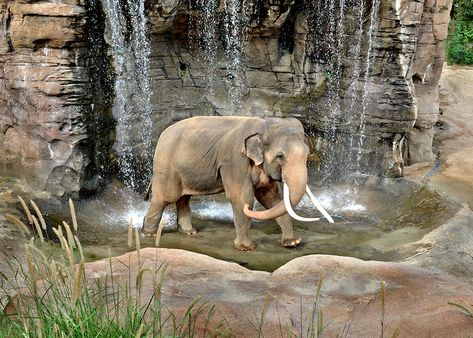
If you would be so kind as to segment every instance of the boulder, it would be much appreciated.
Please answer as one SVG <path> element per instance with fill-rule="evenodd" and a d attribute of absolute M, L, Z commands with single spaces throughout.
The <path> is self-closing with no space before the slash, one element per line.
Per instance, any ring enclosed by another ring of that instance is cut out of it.
<path fill-rule="evenodd" d="M 162 304 L 176 315 L 182 316 L 195 299 L 217 306 L 209 327 L 216 326 L 222 319 L 236 337 L 257 337 L 258 333 L 253 326 L 263 311 L 266 311 L 262 325 L 262 333 L 269 337 L 285 336 L 281 332 L 291 332 L 297 335 L 306 332 L 309 325 L 317 325 L 311 318 L 314 307 L 323 314 L 323 335 L 331 337 L 348 331 L 348 336 L 359 337 L 372 337 L 381 335 L 381 322 L 383 321 L 385 335 L 390 336 L 397 332 L 399 337 L 464 337 L 473 334 L 473 321 L 450 303 L 463 304 L 473 304 L 473 293 L 471 285 L 448 276 L 406 264 L 367 261 L 345 257 L 314 255 L 297 258 L 272 273 L 248 270 L 234 263 L 229 263 L 200 254 L 174 249 L 163 249 L 147 248 L 140 251 L 113 258 L 85 264 L 85 273 L 89 280 L 103 279 L 109 274 L 111 261 L 115 282 L 123 285 L 130 280 L 135 281 L 138 273 L 138 267 L 145 271 L 142 277 L 141 299 L 143 303 L 150 299 L 154 292 L 153 269 L 165 264 L 164 285 L 161 290 Z M 7 308 L 8 314 L 16 311 L 12 301 Z M 197 325 L 198 329 L 203 329 L 205 315 Z M 321 283 L 320 295 L 316 301 L 316 288 Z M 384 282 L 384 296 L 381 289 Z"/>

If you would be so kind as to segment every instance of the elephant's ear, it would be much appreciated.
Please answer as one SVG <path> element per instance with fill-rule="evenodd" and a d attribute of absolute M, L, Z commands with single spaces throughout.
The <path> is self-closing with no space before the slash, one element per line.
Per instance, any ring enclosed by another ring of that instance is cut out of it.
<path fill-rule="evenodd" d="M 242 153 L 246 155 L 249 158 L 256 164 L 254 165 L 260 165 L 263 161 L 263 144 L 261 140 L 261 135 L 258 133 L 249 136 L 245 139 L 242 148 Z"/>

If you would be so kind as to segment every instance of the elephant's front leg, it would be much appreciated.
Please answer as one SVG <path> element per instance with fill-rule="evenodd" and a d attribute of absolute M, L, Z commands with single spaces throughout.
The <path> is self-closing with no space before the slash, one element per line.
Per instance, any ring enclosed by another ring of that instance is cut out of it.
<path fill-rule="evenodd" d="M 244 201 L 240 199 L 232 201 L 233 214 L 234 218 L 234 223 L 236 231 L 236 238 L 234 241 L 234 247 L 239 250 L 246 251 L 255 249 L 256 245 L 253 241 L 249 239 L 248 234 L 251 224 L 251 219 L 244 214 L 243 209 L 245 204 L 253 205 L 253 198 L 248 198 L 244 200 Z"/>
<path fill-rule="evenodd" d="M 248 236 L 248 232 L 251 225 L 251 219 L 243 213 L 244 204 L 253 205 L 254 201 L 254 190 L 249 175 L 240 174 L 240 175 L 235 174 L 235 171 L 229 168 L 221 169 L 222 182 L 225 190 L 225 194 L 232 204 L 234 223 L 236 231 L 236 238 L 234 241 L 234 247 L 239 250 L 246 251 L 255 249 L 256 245 Z"/>
<path fill-rule="evenodd" d="M 301 238 L 294 232 L 292 219 L 287 213 L 275 219 L 282 231 L 282 235 L 281 244 L 285 247 L 292 247 L 296 246 L 301 243 Z M 255 196 L 260 203 L 267 209 L 271 208 L 282 200 L 282 198 L 279 184 L 275 182 L 271 183 L 273 184 L 257 189 L 255 192 Z"/>

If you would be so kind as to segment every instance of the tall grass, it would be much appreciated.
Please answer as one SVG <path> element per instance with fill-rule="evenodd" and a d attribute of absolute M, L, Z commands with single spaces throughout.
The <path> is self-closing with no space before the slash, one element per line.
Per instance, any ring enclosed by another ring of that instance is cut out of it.
<path fill-rule="evenodd" d="M 73 233 L 77 228 L 74 205 L 70 202 L 73 228 L 66 223 L 53 229 L 61 244 L 60 256 L 58 260 L 44 254 L 32 241 L 24 245 L 24 265 L 17 261 L 10 262 L 13 278 L 2 276 L 5 280 L 0 287 L 6 293 L 13 290 L 18 294 L 10 300 L 7 313 L 0 314 L 0 338 L 21 337 L 192 337 L 198 333 L 202 337 L 231 336 L 231 331 L 224 322 L 211 324 L 212 317 L 215 312 L 215 306 L 196 300 L 191 303 L 183 315 L 177 315 L 163 306 L 161 294 L 166 270 L 163 264 L 150 269 L 144 269 L 139 258 L 137 276 L 133 277 L 131 273 L 131 266 L 127 265 L 129 273 L 127 281 L 117 279 L 113 270 L 112 258 L 109 256 L 109 271 L 103 272 L 99 278 L 87 278 L 86 274 L 83 250 L 80 241 Z M 142 299 L 142 285 L 145 274 L 151 274 L 153 289 L 149 299 Z M 9 220 L 18 226 L 24 234 L 29 230 L 19 218 L 10 214 Z M 35 221 L 36 216 L 31 216 L 39 238 L 43 241 L 41 222 Z M 32 205 L 38 218 L 44 220 L 38 206 L 33 201 Z M 140 238 L 136 233 L 135 243 L 139 256 L 140 246 Z M 22 203 L 23 209 L 27 205 Z"/>
<path fill-rule="evenodd" d="M 132 272 L 133 268 L 130 261 L 125 266 L 129 272 L 127 280 L 117 278 L 110 251 L 107 271 L 101 271 L 101 277 L 94 278 L 86 275 L 83 249 L 79 240 L 74 234 L 77 230 L 77 220 L 73 201 L 69 200 L 73 227 L 66 222 L 52 229 L 61 244 L 59 255 L 45 255 L 31 240 L 24 248 L 25 265 L 17 261 L 9 262 L 14 278 L 9 278 L 0 273 L 5 282 L 0 285 L 2 291 L 14 290 L 18 294 L 10 301 L 8 314 L 0 313 L 0 338 L 21 337 L 192 337 L 230 337 L 234 335 L 225 319 L 215 324 L 212 319 L 217 307 L 197 299 L 191 302 L 183 314 L 178 315 L 167 308 L 162 299 L 162 290 L 166 273 L 166 266 L 162 264 L 149 268 L 145 268 L 140 254 L 141 246 L 139 232 L 132 227 L 131 220 L 128 225 L 128 248 L 137 250 L 136 277 Z M 297 337 L 318 338 L 323 337 L 330 322 L 325 319 L 320 303 L 323 280 L 322 277 L 315 286 L 314 298 L 309 311 L 305 311 L 301 299 L 299 328 L 287 323 L 281 323 L 277 301 L 280 337 Z M 36 216 L 32 215 L 26 204 L 19 198 L 21 204 L 25 211 L 30 226 L 34 227 L 41 244 L 45 240 L 42 232 L 46 229 L 46 223 L 38 206 L 31 200 Z M 264 326 L 271 299 L 268 295 L 264 300 L 262 309 L 249 323 L 258 337 L 264 337 Z M 386 337 L 385 310 L 385 282 L 381 280 L 380 291 L 381 305 L 380 338 Z M 25 235 L 29 235 L 31 231 L 24 222 L 14 215 L 6 216 Z M 143 281 L 146 275 L 151 277 L 153 289 L 148 299 L 143 299 Z M 351 322 L 344 325 L 337 337 L 348 337 L 351 326 Z M 469 309 L 457 304 L 451 304 L 461 308 L 468 316 L 473 316 Z M 392 337 L 396 337 L 400 333 L 396 329 Z"/>
<path fill-rule="evenodd" d="M 448 304 L 453 306 L 460 310 L 461 310 L 462 313 L 468 317 L 472 318 L 473 320 L 473 304 L 468 305 L 464 305 L 452 302 L 448 302 Z"/>

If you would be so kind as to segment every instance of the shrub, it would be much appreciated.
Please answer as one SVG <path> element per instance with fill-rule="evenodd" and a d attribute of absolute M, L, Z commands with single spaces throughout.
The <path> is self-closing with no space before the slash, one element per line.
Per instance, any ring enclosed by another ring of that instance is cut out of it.
<path fill-rule="evenodd" d="M 450 64 L 462 64 L 464 65 L 473 64 L 473 1 L 469 0 L 454 0 L 452 12 L 452 20 L 449 27 L 450 33 L 447 42 L 446 50 L 447 62 Z"/>

